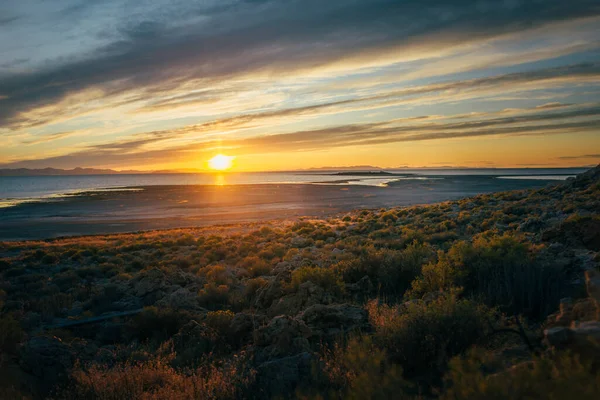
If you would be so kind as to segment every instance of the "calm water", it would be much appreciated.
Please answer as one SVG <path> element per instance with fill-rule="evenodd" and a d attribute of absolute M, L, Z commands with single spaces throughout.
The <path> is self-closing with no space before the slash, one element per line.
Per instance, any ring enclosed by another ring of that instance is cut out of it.
<path fill-rule="evenodd" d="M 584 169 L 458 169 L 454 170 L 444 169 L 437 170 L 429 169 L 404 169 L 387 171 L 403 175 L 401 176 L 368 177 L 357 175 L 336 175 L 330 171 L 308 172 L 237 173 L 230 173 L 218 175 L 212 174 L 146 174 L 122 175 L 53 176 L 0 177 L 0 207 L 9 207 L 27 201 L 42 201 L 59 197 L 76 195 L 83 192 L 109 190 L 133 190 L 138 187 L 172 185 L 221 185 L 302 183 L 344 185 L 386 186 L 400 180 L 442 180 L 450 176 L 494 176 L 498 179 L 522 179 L 563 180 L 585 171 Z"/>

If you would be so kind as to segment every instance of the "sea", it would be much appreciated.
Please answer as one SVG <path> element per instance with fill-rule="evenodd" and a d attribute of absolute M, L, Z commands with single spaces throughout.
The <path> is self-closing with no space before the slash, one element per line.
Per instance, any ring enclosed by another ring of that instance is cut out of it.
<path fill-rule="evenodd" d="M 130 174 L 54 176 L 0 176 L 0 208 L 13 207 L 23 203 L 53 201 L 65 197 L 78 196 L 92 192 L 142 190 L 143 187 L 154 186 L 189 185 L 220 185 L 294 184 L 335 185 L 356 185 L 385 187 L 399 181 L 414 180 L 430 180 L 432 184 L 454 176 L 471 176 L 478 177 L 487 176 L 502 180 L 560 181 L 565 180 L 585 171 L 585 168 L 564 168 L 540 169 L 536 168 L 510 169 L 428 169 L 417 169 L 385 170 L 390 174 L 372 175 L 344 170 L 271 172 L 223 173 L 219 174 L 211 173 Z"/>

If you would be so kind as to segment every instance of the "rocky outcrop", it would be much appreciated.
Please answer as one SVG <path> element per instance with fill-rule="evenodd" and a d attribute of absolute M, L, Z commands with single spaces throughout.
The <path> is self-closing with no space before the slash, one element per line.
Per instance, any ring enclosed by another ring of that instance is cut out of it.
<path fill-rule="evenodd" d="M 230 341 L 236 345 L 240 345 L 246 343 L 251 339 L 252 333 L 257 327 L 266 323 L 266 317 L 263 315 L 253 315 L 243 312 L 235 314 L 229 326 Z"/>
<path fill-rule="evenodd" d="M 199 359 L 204 355 L 214 351 L 216 346 L 221 343 L 219 336 L 214 330 L 196 321 L 192 320 L 182 327 L 177 334 L 173 336 L 172 341 L 173 345 L 173 349 L 176 353 L 178 363 L 186 365 Z"/>
<path fill-rule="evenodd" d="M 23 346 L 20 361 L 22 369 L 37 378 L 40 383 L 40 387 L 43 392 L 48 391 L 57 384 L 65 382 L 76 358 L 76 353 L 73 348 L 56 337 L 46 336 L 39 336 L 31 339 Z"/>
<path fill-rule="evenodd" d="M 561 300 L 560 311 L 557 315 L 550 316 L 547 326 L 549 326 L 544 332 L 545 339 L 548 345 L 559 348 L 567 348 L 584 353 L 590 345 L 590 341 L 600 342 L 600 323 L 599 319 L 600 309 L 600 275 L 595 271 L 586 271 L 586 286 L 589 298 L 578 302 L 575 305 L 571 299 L 565 299 Z M 582 322 L 579 318 L 582 316 L 590 320 Z M 580 304 L 586 305 L 578 308 Z"/>
<path fill-rule="evenodd" d="M 543 241 L 558 241 L 572 247 L 582 247 L 596 251 L 600 251 L 600 218 L 597 216 L 581 216 L 574 218 L 570 218 L 561 223 L 557 226 L 543 232 L 542 237 Z"/>
<path fill-rule="evenodd" d="M 322 340 L 332 339 L 337 336 L 351 332 L 359 331 L 364 332 L 370 331 L 371 327 L 369 323 L 367 311 L 363 308 L 347 304 L 326 305 L 318 304 L 308 308 L 297 317 L 306 324 L 312 332 L 312 338 Z"/>
<path fill-rule="evenodd" d="M 308 340 L 312 333 L 303 321 L 287 316 L 277 316 L 270 321 L 268 325 L 259 329 L 255 333 L 256 358 L 259 362 L 271 360 L 298 354 L 304 352 L 310 351 L 310 346 Z"/>
<path fill-rule="evenodd" d="M 216 332 L 205 325 L 193 320 L 182 327 L 177 334 L 172 337 L 175 352 L 180 352 L 187 349 L 193 348 L 202 353 L 209 352 L 212 346 L 218 339 L 218 334 Z"/>
<path fill-rule="evenodd" d="M 274 301 L 282 297 L 285 293 L 282 284 L 281 280 L 277 279 L 273 279 L 267 284 L 258 291 L 255 302 L 255 306 L 260 309 L 265 309 L 271 306 Z"/>
<path fill-rule="evenodd" d="M 294 393 L 299 384 L 306 381 L 311 375 L 311 370 L 314 357 L 311 353 L 304 352 L 299 354 L 270 361 L 263 363 L 257 367 L 257 384 L 264 398 L 283 398 L 290 393 Z"/>
<path fill-rule="evenodd" d="M 366 275 L 358 281 L 354 283 L 348 284 L 345 285 L 345 290 L 348 295 L 352 297 L 355 301 L 359 301 L 364 299 L 369 294 L 373 292 L 374 286 L 372 282 L 369 277 Z"/>
<path fill-rule="evenodd" d="M 206 312 L 207 310 L 200 306 L 198 295 L 186 288 L 180 288 L 175 291 L 166 295 L 160 300 L 156 304 L 156 306 L 173 308 L 196 312 Z"/>
<path fill-rule="evenodd" d="M 287 315 L 296 315 L 303 310 L 313 305 L 320 304 L 329 304 L 333 302 L 333 296 L 329 293 L 319 286 L 311 282 L 305 282 L 299 285 L 297 292 L 285 296 L 280 298 L 273 303 L 267 312 L 268 316 Z"/>
<path fill-rule="evenodd" d="M 166 291 L 169 285 L 168 285 L 165 274 L 160 270 L 155 268 L 143 272 L 133 279 L 131 281 L 132 288 L 135 296 L 142 298 L 150 296 L 154 297 L 158 297 Z"/>

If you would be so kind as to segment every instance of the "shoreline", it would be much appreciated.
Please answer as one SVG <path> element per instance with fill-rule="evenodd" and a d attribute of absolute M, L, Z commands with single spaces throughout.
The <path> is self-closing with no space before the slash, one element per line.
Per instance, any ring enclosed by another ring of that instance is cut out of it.
<path fill-rule="evenodd" d="M 25 203 L 12 207 L 0 209 L 0 241 L 44 240 L 53 238 L 122 233 L 257 222 L 275 220 L 296 220 L 301 217 L 316 218 L 325 218 L 359 209 L 370 209 L 424 205 L 465 198 L 480 194 L 544 187 L 554 183 L 550 181 L 496 179 L 492 177 L 454 176 L 439 180 L 404 180 L 391 182 L 386 187 L 349 184 L 284 184 L 192 185 L 148 186 L 131 187 L 126 190 L 110 190 L 86 192 L 48 202 Z"/>

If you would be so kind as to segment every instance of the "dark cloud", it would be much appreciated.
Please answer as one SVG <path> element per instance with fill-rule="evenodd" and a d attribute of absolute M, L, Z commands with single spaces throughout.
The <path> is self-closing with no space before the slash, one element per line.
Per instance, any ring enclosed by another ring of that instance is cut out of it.
<path fill-rule="evenodd" d="M 183 8 L 179 13 L 207 14 L 208 19 L 204 24 L 178 25 L 172 20 L 173 13 L 155 20 L 146 20 L 121 27 L 119 39 L 99 50 L 91 57 L 40 69 L 35 72 L 8 76 L 0 79 L 0 101 L 0 127 L 19 128 L 32 123 L 19 114 L 33 108 L 54 103 L 71 93 L 90 87 L 102 87 L 108 96 L 143 87 L 149 95 L 173 88 L 191 79 L 206 82 L 258 71 L 281 73 L 318 66 L 359 54 L 386 51 L 399 52 L 424 45 L 441 48 L 471 40 L 482 40 L 498 35 L 517 32 L 552 22 L 599 15 L 600 7 L 597 1 L 585 0 L 566 2 L 560 0 L 522 1 L 512 4 L 493 1 L 459 1 L 335 0 L 329 1 L 305 0 L 299 1 L 240 2 L 229 4 L 218 10 Z"/>
<path fill-rule="evenodd" d="M 0 27 L 8 25 L 20 19 L 19 17 L 15 16 L 11 17 L 0 17 Z"/>
<path fill-rule="evenodd" d="M 574 160 L 593 159 L 600 159 L 600 154 L 586 154 L 586 155 L 566 156 L 559 157 L 559 159 L 564 160 Z"/>

